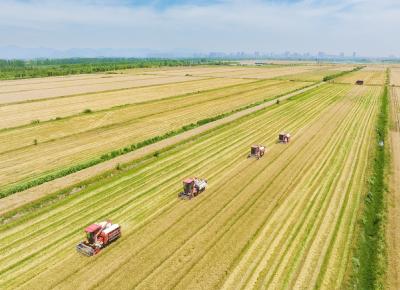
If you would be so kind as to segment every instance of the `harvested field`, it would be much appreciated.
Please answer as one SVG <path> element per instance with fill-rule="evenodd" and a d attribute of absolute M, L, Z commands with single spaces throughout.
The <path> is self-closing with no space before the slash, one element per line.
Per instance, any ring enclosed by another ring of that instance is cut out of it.
<path fill-rule="evenodd" d="M 330 71 L 331 66 L 317 66 L 305 65 L 303 66 L 260 67 L 224 66 L 203 66 L 172 68 L 148 69 L 143 69 L 120 71 L 117 73 L 56 77 L 18 80 L 4 81 L 0 81 L 0 104 L 52 98 L 91 93 L 103 91 L 109 91 L 156 85 L 198 80 L 206 78 L 226 78 L 267 79 L 287 75 L 323 70 L 325 68 Z M 320 80 L 316 78 L 308 79 L 314 81 Z"/>
<path fill-rule="evenodd" d="M 108 92 L 93 93 L 61 98 L 55 98 L 33 102 L 22 103 L 0 106 L 0 114 L 2 117 L 2 121 L 0 125 L 0 129 L 13 127 L 28 124 L 34 120 L 46 121 L 52 119 L 74 115 L 81 113 L 87 109 L 94 111 L 107 109 L 112 107 L 149 101 L 209 90 L 235 85 L 247 83 L 255 80 L 233 79 L 201 79 L 201 80 L 181 82 L 169 84 L 151 86 Z M 20 112 L 30 112 L 25 114 L 20 114 Z"/>
<path fill-rule="evenodd" d="M 387 288 L 395 290 L 400 288 L 400 88 L 391 88 L 391 127 L 390 131 L 391 151 L 392 164 L 390 181 L 389 198 L 389 208 L 387 232 L 388 250 L 389 263 L 388 272 Z"/>
<path fill-rule="evenodd" d="M 358 71 L 352 72 L 336 79 L 333 81 L 336 83 L 345 83 L 354 84 L 358 80 L 363 80 L 365 85 L 383 85 L 385 82 L 385 71 L 383 67 L 375 67 L 373 68 L 367 67 Z"/>
<path fill-rule="evenodd" d="M 276 78 L 279 79 L 283 79 L 299 81 L 309 81 L 311 82 L 322 81 L 324 77 L 331 75 L 332 75 L 343 72 L 339 70 L 329 70 L 323 69 L 321 70 L 317 70 L 309 72 L 302 73 L 290 75 L 288 75 L 281 77 Z"/>
<path fill-rule="evenodd" d="M 310 73 L 316 71 L 321 73 L 324 69 L 326 74 L 332 67 L 330 66 L 298 65 L 300 66 L 273 66 L 267 67 L 259 66 L 261 67 L 230 66 L 215 68 L 211 67 L 207 68 L 193 67 L 195 68 L 183 68 L 174 70 L 156 71 L 151 72 L 151 74 L 158 75 L 168 75 L 172 76 L 185 75 L 203 77 L 238 78 L 244 78 L 267 79 L 289 75 L 294 76 L 295 74 Z M 310 76 L 307 81 L 318 81 L 322 79 L 314 76 L 311 80 Z M 332 75 L 332 72 L 328 73 Z"/>
<path fill-rule="evenodd" d="M 121 289 L 177 289 L 250 288 L 257 287 L 275 289 L 341 289 L 347 273 L 357 216 L 365 191 L 365 183 L 381 88 L 377 86 L 360 86 L 332 84 L 323 86 L 281 105 L 272 107 L 245 117 L 140 163 L 133 168 L 116 176 L 98 182 L 79 192 L 0 226 L 0 288 L 51 289 L 92 288 L 99 287 Z M 81 257 L 74 250 L 75 244 L 83 238 L 85 225 L 107 218 L 122 225 L 123 237 L 94 258 Z M 208 190 L 190 202 L 182 201 L 177 198 L 182 179 L 192 175 L 207 177 L 210 185 Z M 270 150 L 260 161 L 245 159 L 252 143 L 266 144 Z M 294 136 L 289 145 L 276 144 L 277 132 L 288 129 Z M 38 166 L 26 165 L 32 169 Z"/>
<path fill-rule="evenodd" d="M 394 67 L 390 69 L 390 84 L 396 86 L 400 86 L 400 67 Z"/>
<path fill-rule="evenodd" d="M 48 78 L 29 79 L 25 80 L 0 81 L 0 104 L 50 98 L 95 92 L 130 88 L 187 81 L 200 79 L 198 77 L 184 76 L 166 76 L 146 75 L 96 74 L 87 76 L 78 76 L 58 77 L 48 81 Z"/>
<path fill-rule="evenodd" d="M 24 180 L 31 180 L 44 175 L 78 163 L 87 161 L 100 155 L 165 133 L 196 121 L 234 110 L 250 104 L 274 97 L 304 87 L 307 83 L 265 80 L 257 83 L 250 83 L 218 90 L 200 93 L 188 96 L 175 97 L 103 111 L 98 113 L 84 114 L 75 117 L 9 130 L 0 131 L 0 183 L 0 187 L 4 188 Z"/>
<path fill-rule="evenodd" d="M 202 66 L 200 67 L 186 67 L 170 68 L 164 69 L 164 68 L 157 70 L 152 70 L 144 72 L 144 74 L 158 75 L 161 76 L 183 76 L 187 75 L 198 76 L 202 76 L 206 74 L 215 74 L 226 73 L 228 74 L 233 72 L 240 73 L 247 72 L 249 68 L 246 68 L 238 66 Z"/>

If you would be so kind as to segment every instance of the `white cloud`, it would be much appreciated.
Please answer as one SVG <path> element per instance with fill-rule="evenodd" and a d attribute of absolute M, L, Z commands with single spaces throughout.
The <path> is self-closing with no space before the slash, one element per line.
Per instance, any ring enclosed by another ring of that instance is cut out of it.
<path fill-rule="evenodd" d="M 27 47 L 35 47 L 42 46 L 59 48 L 82 47 L 144 47 L 159 50 L 172 50 L 176 48 L 184 48 L 196 51 L 285 51 L 312 52 L 323 51 L 336 53 L 342 51 L 349 53 L 355 51 L 364 55 L 377 55 L 400 54 L 400 40 L 396 35 L 396 29 L 400 24 L 400 2 L 392 0 L 350 0 L 326 1 L 306 0 L 294 2 L 263 1 L 259 0 L 243 1 L 223 1 L 208 5 L 182 4 L 159 9 L 151 5 L 145 6 L 132 5 L 123 0 L 115 1 L 60 1 L 16 1 L 6 0 L 0 2 L 0 45 L 17 45 Z"/>

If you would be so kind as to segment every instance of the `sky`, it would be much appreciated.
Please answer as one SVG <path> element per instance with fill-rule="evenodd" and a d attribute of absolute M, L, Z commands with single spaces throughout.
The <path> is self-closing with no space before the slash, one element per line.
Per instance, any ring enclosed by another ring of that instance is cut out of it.
<path fill-rule="evenodd" d="M 41 47 L 60 49 L 81 48 L 148 49 L 161 52 L 181 51 L 200 52 L 271 52 L 280 53 L 285 51 L 314 54 L 322 51 L 326 53 L 351 55 L 354 51 L 363 56 L 400 56 L 400 40 L 398 28 L 400 27 L 400 1 L 396 0 L 257 0 L 198 0 L 113 0 L 0 0 L 0 46 Z"/>

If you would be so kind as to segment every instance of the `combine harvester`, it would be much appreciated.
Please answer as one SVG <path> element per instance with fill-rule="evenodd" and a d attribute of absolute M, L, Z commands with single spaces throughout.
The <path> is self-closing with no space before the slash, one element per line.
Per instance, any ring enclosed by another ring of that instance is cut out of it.
<path fill-rule="evenodd" d="M 259 159 L 265 154 L 266 148 L 265 146 L 261 145 L 254 145 L 252 146 L 251 147 L 250 152 L 248 156 L 248 158 L 254 157 L 255 158 L 258 160 Z"/>
<path fill-rule="evenodd" d="M 184 191 L 180 192 L 179 197 L 182 199 L 191 199 L 199 194 L 205 190 L 208 185 L 208 184 L 207 180 L 194 177 L 195 178 L 190 178 L 183 181 L 183 190 Z"/>
<path fill-rule="evenodd" d="M 104 221 L 102 222 L 93 224 L 89 226 L 85 229 L 87 240 L 80 243 L 76 246 L 76 250 L 80 253 L 87 256 L 91 256 L 95 255 L 101 251 L 101 249 L 107 246 L 112 242 L 118 239 L 121 235 L 121 229 L 119 224 L 113 224 L 109 221 Z"/>
<path fill-rule="evenodd" d="M 291 137 L 290 133 L 285 132 L 281 132 L 279 135 L 278 140 L 279 143 L 283 143 L 286 144 L 290 142 Z"/>

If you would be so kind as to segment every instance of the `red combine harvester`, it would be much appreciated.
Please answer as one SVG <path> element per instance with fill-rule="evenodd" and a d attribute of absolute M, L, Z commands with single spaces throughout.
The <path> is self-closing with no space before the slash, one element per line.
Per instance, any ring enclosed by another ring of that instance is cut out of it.
<path fill-rule="evenodd" d="M 121 229 L 119 224 L 113 224 L 109 221 L 103 221 L 105 222 L 96 223 L 89 226 L 85 229 L 87 240 L 80 243 L 75 247 L 78 252 L 87 256 L 92 256 L 98 253 L 101 249 L 105 247 L 117 239 L 121 236 Z"/>
<path fill-rule="evenodd" d="M 291 135 L 289 133 L 283 132 L 279 134 L 279 143 L 285 143 L 285 144 L 290 142 Z"/>
<path fill-rule="evenodd" d="M 265 153 L 266 147 L 261 145 L 252 145 L 251 148 L 250 152 L 248 156 L 248 158 L 255 157 L 257 160 L 261 158 Z"/>
<path fill-rule="evenodd" d="M 207 180 L 203 179 L 201 179 L 194 177 L 196 178 L 190 178 L 183 181 L 183 191 L 179 195 L 180 198 L 185 199 L 190 199 L 196 196 L 200 193 L 204 191 L 208 185 Z"/>

